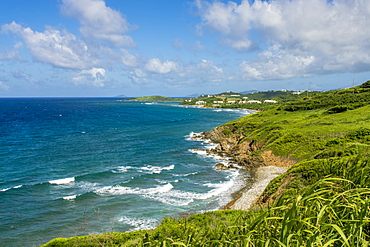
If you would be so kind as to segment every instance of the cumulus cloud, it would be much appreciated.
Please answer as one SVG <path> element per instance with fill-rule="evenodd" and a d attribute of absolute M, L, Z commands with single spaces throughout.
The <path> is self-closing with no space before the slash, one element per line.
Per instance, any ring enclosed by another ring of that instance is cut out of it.
<path fill-rule="evenodd" d="M 125 49 L 121 49 L 121 62 L 125 65 L 129 67 L 134 67 L 138 66 L 138 58 L 130 53 L 130 52 Z"/>
<path fill-rule="evenodd" d="M 199 62 L 194 64 L 188 64 L 184 65 L 180 72 L 178 74 L 179 80 L 183 82 L 184 83 L 207 83 L 218 82 L 224 80 L 224 76 L 225 76 L 223 69 L 218 67 L 211 61 L 204 59 Z"/>
<path fill-rule="evenodd" d="M 157 58 L 153 58 L 152 60 L 151 58 L 145 66 L 146 70 L 150 72 L 158 73 L 163 74 L 168 73 L 177 69 L 177 65 L 176 63 L 172 61 L 168 61 L 162 62 Z"/>
<path fill-rule="evenodd" d="M 129 31 L 130 24 L 127 21 L 121 14 L 121 13 L 107 6 L 103 0 L 63 0 L 61 7 L 62 13 L 69 17 L 75 18 L 81 23 L 80 32 L 86 39 L 93 38 L 100 40 L 106 40 L 118 46 L 135 46 L 133 39 L 129 36 L 124 34 Z"/>
<path fill-rule="evenodd" d="M 148 81 L 148 76 L 144 69 L 138 68 L 136 68 L 131 71 L 130 71 L 128 76 L 132 81 L 133 82 L 137 84 L 141 84 L 149 82 Z"/>
<path fill-rule="evenodd" d="M 173 85 L 180 85 L 189 84 L 193 85 L 201 83 L 212 83 L 221 81 L 225 78 L 225 74 L 222 68 L 217 67 L 212 61 L 204 60 L 197 63 L 182 63 L 170 61 L 161 62 L 159 59 L 155 58 L 149 60 L 143 68 L 136 68 L 131 71 L 129 76 L 134 83 L 146 83 L 150 81 L 158 81 Z"/>
<path fill-rule="evenodd" d="M 301 77 L 310 76 L 312 72 L 313 68 L 312 67 L 315 61 L 315 57 L 311 55 L 301 55 L 290 53 L 285 50 L 281 50 L 279 46 L 272 46 L 269 50 L 265 51 L 258 55 L 256 59 L 249 61 L 243 61 L 240 66 L 241 72 L 241 78 L 245 80 L 263 80 L 286 79 L 294 77 Z"/>
<path fill-rule="evenodd" d="M 218 1 L 210 3 L 205 1 L 197 0 L 196 2 L 202 22 L 199 27 L 218 32 L 223 37 L 223 43 L 239 51 L 247 51 L 255 48 L 257 43 L 262 47 L 268 47 L 252 60 L 246 60 L 241 63 L 241 78 L 264 79 L 281 79 L 312 74 L 319 74 L 343 72 L 354 72 L 369 71 L 370 66 L 370 33 L 366 31 L 370 25 L 370 2 L 365 0 L 313 0 L 309 1 L 301 0 L 282 0 L 268 1 L 256 0 L 252 2 L 245 0 L 238 4 L 232 1 L 224 3 Z M 262 39 L 265 43 L 259 43 Z"/>
<path fill-rule="evenodd" d="M 82 70 L 79 74 L 79 75 L 73 78 L 73 82 L 76 84 L 87 84 L 92 85 L 98 87 L 102 87 L 105 85 L 104 83 L 106 79 L 106 75 L 105 77 L 106 72 L 105 69 L 101 68 L 93 68 L 89 70 Z"/>
<path fill-rule="evenodd" d="M 5 32 L 10 32 L 19 35 L 25 43 L 30 53 L 35 61 L 48 63 L 57 67 L 75 69 L 84 69 L 94 64 L 98 61 L 92 57 L 85 43 L 79 40 L 72 34 L 66 31 L 62 32 L 49 27 L 43 32 L 34 31 L 30 28 L 26 28 L 15 22 L 3 25 L 1 29 Z"/>

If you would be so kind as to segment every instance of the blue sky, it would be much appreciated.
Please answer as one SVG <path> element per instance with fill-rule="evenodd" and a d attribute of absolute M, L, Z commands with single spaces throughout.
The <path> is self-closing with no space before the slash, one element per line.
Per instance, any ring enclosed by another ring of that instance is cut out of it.
<path fill-rule="evenodd" d="M 303 90 L 309 88 L 313 90 L 328 90 L 360 84 L 370 79 L 370 0 L 279 0 L 261 1 L 163 0 L 159 1 L 147 0 L 31 0 L 1 0 L 0 5 L 0 97 L 55 96 L 141 96 L 148 95 L 185 96 L 196 93 L 218 93 L 226 91 L 240 92 L 250 90 Z"/>

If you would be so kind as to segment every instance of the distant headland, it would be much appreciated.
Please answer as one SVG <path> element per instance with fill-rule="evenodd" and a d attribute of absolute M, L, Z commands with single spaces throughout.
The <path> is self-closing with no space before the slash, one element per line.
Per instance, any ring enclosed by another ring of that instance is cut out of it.
<path fill-rule="evenodd" d="M 140 101 L 163 102 L 180 102 L 184 101 L 184 98 L 176 98 L 160 96 L 146 96 L 142 97 L 137 97 L 133 98 L 123 99 L 120 101 Z"/>

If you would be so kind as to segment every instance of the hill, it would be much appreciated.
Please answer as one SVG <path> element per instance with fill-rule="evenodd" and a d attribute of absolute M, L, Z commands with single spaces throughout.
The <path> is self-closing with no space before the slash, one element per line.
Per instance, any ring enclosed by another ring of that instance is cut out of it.
<path fill-rule="evenodd" d="M 146 96 L 142 97 L 138 97 L 134 98 L 124 99 L 121 101 L 140 101 L 163 102 L 180 102 L 184 100 L 183 98 L 175 98 L 160 96 Z"/>
<path fill-rule="evenodd" d="M 249 211 L 233 210 L 222 210 L 200 214 L 178 219 L 166 218 L 156 229 L 126 233 L 108 233 L 104 234 L 53 240 L 44 246 L 231 246 L 368 246 L 370 242 L 370 181 L 369 177 L 370 168 L 370 81 L 359 86 L 349 89 L 318 93 L 310 97 L 304 97 L 297 101 L 277 105 L 271 109 L 243 117 L 220 126 L 203 134 L 221 145 L 212 151 L 224 154 L 236 160 L 239 165 L 252 170 L 260 166 L 270 165 L 277 160 L 294 163 L 285 173 L 274 179 Z"/>
<path fill-rule="evenodd" d="M 241 93 L 228 92 L 224 92 L 219 94 L 211 95 L 203 95 L 196 97 L 183 100 L 180 104 L 185 105 L 197 105 L 205 107 L 222 108 L 243 108 L 255 110 L 266 110 L 274 108 L 277 105 L 272 105 L 271 102 L 280 105 L 288 102 L 292 102 L 309 96 L 312 97 L 320 92 L 304 91 L 274 91 L 270 91 L 262 92 L 253 92 L 245 94 Z"/>

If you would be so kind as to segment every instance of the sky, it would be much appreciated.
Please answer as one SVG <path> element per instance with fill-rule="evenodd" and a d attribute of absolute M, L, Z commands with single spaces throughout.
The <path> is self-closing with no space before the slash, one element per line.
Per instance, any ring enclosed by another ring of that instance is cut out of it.
<path fill-rule="evenodd" d="M 122 95 L 129 97 L 154 95 L 173 96 L 187 96 L 195 94 L 214 94 L 227 91 L 240 92 L 252 90 L 330 90 L 358 85 L 370 79 L 370 0 L 234 0 L 228 1 L 198 0 L 42 0 L 0 0 L 0 97 L 108 97 Z"/>

